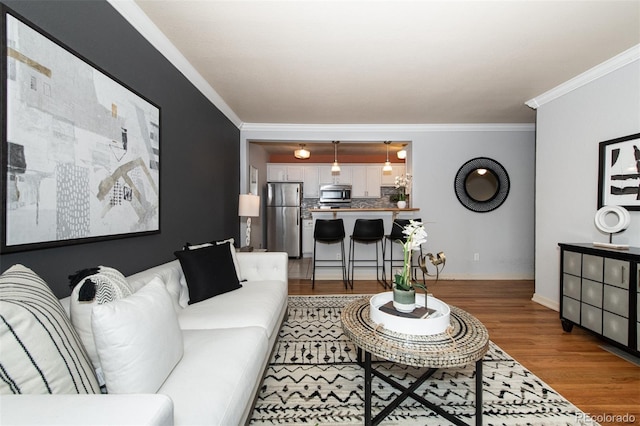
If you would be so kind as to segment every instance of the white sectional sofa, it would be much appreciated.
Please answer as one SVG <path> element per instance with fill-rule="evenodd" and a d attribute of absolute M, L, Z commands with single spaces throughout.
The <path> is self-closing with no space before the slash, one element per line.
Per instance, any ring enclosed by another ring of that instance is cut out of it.
<path fill-rule="evenodd" d="M 134 293 L 126 298 L 132 305 L 104 311 L 107 319 L 113 322 L 114 315 L 125 323 L 103 335 L 99 351 L 100 360 L 106 369 L 111 357 L 127 357 L 122 368 L 123 359 L 116 359 L 117 373 L 123 375 L 125 394 L 110 394 L 0 395 L 0 425 L 35 424 L 78 424 L 239 425 L 247 422 L 287 308 L 287 253 L 237 253 L 237 265 L 242 279 L 240 288 L 185 306 L 187 286 L 181 263 L 175 260 L 126 277 Z M 153 333 L 136 334 L 149 323 L 151 328 L 164 320 L 153 312 L 145 319 L 137 303 L 154 303 L 154 290 L 169 294 L 179 329 L 170 325 Z M 155 363 L 169 362 L 168 375 L 153 378 L 160 386 L 156 392 L 131 392 L 126 389 L 145 389 L 158 387 L 145 381 L 159 370 Z M 105 346 L 110 339 L 114 340 L 113 350 L 105 355 Z M 69 313 L 70 298 L 60 300 Z M 141 356 L 151 362 L 139 364 Z M 158 282 L 162 282 L 167 290 L 160 290 Z M 168 344 L 172 339 L 183 344 Z M 177 363 L 163 359 L 178 359 Z M 107 391 L 111 385 L 107 376 Z"/>

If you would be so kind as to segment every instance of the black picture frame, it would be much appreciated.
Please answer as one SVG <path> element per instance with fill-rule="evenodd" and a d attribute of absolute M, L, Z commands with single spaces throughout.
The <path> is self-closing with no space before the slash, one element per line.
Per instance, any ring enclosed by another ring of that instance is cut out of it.
<path fill-rule="evenodd" d="M 2 169 L 0 180 L 2 192 L 0 254 L 160 233 L 160 108 L 152 102 L 7 7 L 1 4 L 2 69 L 0 79 L 2 86 Z"/>
<path fill-rule="evenodd" d="M 630 135 L 605 141 L 599 143 L 598 202 L 598 209 L 604 206 L 611 205 L 621 206 L 629 210 L 640 210 L 640 133 Z"/>

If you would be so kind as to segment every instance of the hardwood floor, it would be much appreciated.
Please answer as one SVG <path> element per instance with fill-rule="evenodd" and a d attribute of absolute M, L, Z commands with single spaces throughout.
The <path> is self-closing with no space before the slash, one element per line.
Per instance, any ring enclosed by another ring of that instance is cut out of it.
<path fill-rule="evenodd" d="M 466 310 L 484 323 L 489 332 L 491 340 L 558 392 L 602 425 L 640 424 L 640 367 L 601 348 L 604 342 L 576 326 L 571 333 L 563 332 L 557 312 L 531 301 L 534 290 L 534 281 L 442 281 L 429 283 L 429 290 L 435 297 Z M 354 289 L 345 290 L 342 281 L 317 281 L 313 291 L 309 279 L 289 278 L 289 295 L 354 294 L 373 294 L 385 291 L 377 281 L 355 281 Z"/>

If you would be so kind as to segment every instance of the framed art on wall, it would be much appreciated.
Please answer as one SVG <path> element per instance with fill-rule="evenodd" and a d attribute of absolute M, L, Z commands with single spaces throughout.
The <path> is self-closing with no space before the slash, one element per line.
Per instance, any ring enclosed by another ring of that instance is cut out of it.
<path fill-rule="evenodd" d="M 159 205 L 160 183 L 160 109 L 149 101 L 9 10 L 2 8 L 4 58 L 2 82 L 4 86 L 2 156 L 2 228 L 0 253 L 10 252 L 156 233 L 160 231 Z"/>
<path fill-rule="evenodd" d="M 599 173 L 598 208 L 608 205 L 616 205 L 624 207 L 629 210 L 640 210 L 640 133 L 601 142 L 599 143 Z"/>
<path fill-rule="evenodd" d="M 259 191 L 258 186 L 258 170 L 255 166 L 250 166 L 250 193 L 256 195 L 260 195 L 258 191 Z"/>

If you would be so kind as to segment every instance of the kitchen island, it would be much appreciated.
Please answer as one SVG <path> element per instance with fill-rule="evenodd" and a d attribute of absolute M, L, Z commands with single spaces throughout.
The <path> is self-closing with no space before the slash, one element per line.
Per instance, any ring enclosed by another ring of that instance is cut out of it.
<path fill-rule="evenodd" d="M 321 208 L 309 209 L 315 219 L 315 213 L 332 213 L 333 217 L 331 218 L 348 217 L 343 215 L 343 213 L 391 213 L 392 222 L 400 214 L 413 214 L 420 210 L 417 208 L 377 208 Z M 324 220 L 330 217 L 322 217 Z M 385 221 L 385 230 L 387 230 Z M 341 217 L 337 215 L 341 214 Z M 411 217 L 406 217 L 410 219 Z"/>
<path fill-rule="evenodd" d="M 383 219 L 386 236 L 390 233 L 394 219 L 420 219 L 419 208 L 339 208 L 327 209 L 319 208 L 309 209 L 312 215 L 314 227 L 316 219 L 343 219 L 346 237 L 344 242 L 347 258 L 349 251 L 350 239 L 356 219 Z M 317 259 L 340 259 L 340 244 L 326 244 L 318 243 L 316 249 Z M 341 280 L 342 278 L 339 262 L 336 262 L 336 267 L 324 267 L 316 269 L 316 280 Z M 375 259 L 376 253 L 376 244 L 363 244 L 357 243 L 356 253 L 357 259 Z M 372 267 L 360 267 L 356 269 L 354 279 L 359 280 L 376 280 L 376 269 Z M 389 250 L 394 249 L 393 259 L 402 259 L 402 247 L 398 244 L 393 244 L 387 248 L 387 259 L 390 255 Z M 391 276 L 389 262 L 386 262 L 386 269 L 387 278 Z M 390 242 L 385 238 L 383 244 Z M 378 253 L 381 260 L 383 253 Z"/>

